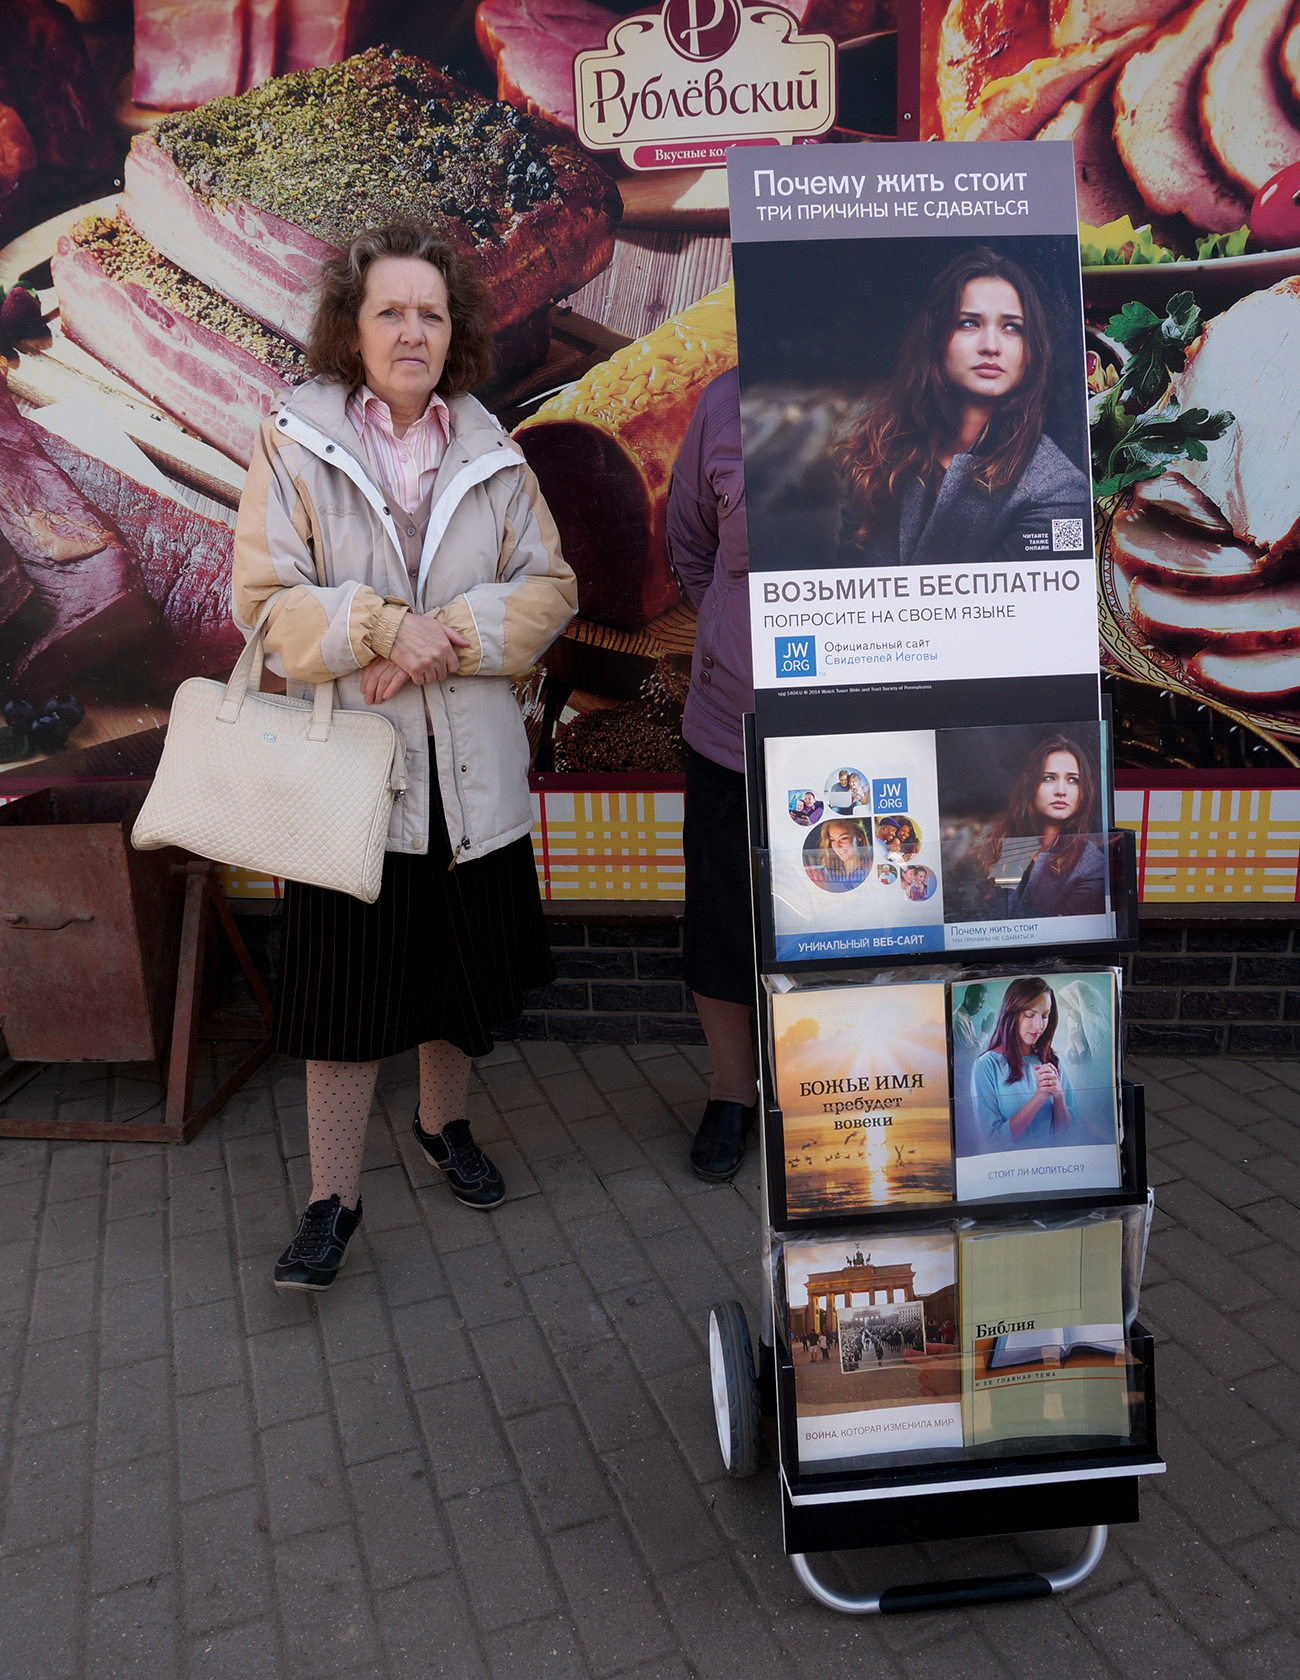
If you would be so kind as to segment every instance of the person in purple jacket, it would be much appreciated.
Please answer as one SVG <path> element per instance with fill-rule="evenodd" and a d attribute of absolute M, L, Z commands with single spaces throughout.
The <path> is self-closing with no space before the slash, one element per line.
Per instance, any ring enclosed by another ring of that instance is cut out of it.
<path fill-rule="evenodd" d="M 755 978 L 741 717 L 754 706 L 748 599 L 748 552 L 737 371 L 731 370 L 712 381 L 699 400 L 674 467 L 668 502 L 667 527 L 671 558 L 683 590 L 699 614 L 690 685 L 682 726 L 687 752 L 684 841 L 685 873 L 684 977 L 693 992 L 714 1064 L 709 1099 L 690 1152 L 694 1171 L 703 1179 L 722 1183 L 736 1174 L 757 1117 L 757 1089 L 752 1030 Z"/>

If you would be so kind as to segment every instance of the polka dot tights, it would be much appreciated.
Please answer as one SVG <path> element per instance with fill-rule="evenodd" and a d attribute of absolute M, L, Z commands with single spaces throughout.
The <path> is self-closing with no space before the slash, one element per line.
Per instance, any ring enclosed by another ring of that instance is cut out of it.
<path fill-rule="evenodd" d="M 380 1062 L 363 1063 L 308 1061 L 306 1065 L 309 1146 L 312 1174 L 312 1201 L 326 1199 L 336 1193 L 344 1207 L 353 1208 L 357 1202 L 366 1131 Z M 419 1046 L 421 1123 L 426 1132 L 440 1131 L 448 1121 L 464 1116 L 470 1058 L 446 1041 L 435 1041 Z"/>

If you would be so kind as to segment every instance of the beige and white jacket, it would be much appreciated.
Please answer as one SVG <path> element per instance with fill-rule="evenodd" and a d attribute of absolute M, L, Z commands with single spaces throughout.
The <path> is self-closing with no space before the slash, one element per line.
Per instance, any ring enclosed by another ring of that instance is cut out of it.
<path fill-rule="evenodd" d="M 528 744 L 510 679 L 528 670 L 574 615 L 577 604 L 574 574 L 562 557 L 555 524 L 521 451 L 475 398 L 451 399 L 451 440 L 434 482 L 431 511 L 414 594 L 391 507 L 345 414 L 346 388 L 318 379 L 297 388 L 262 426 L 239 508 L 234 547 L 234 618 L 247 637 L 267 600 L 274 596 L 266 640 L 269 666 L 288 679 L 289 693 L 301 696 L 305 685 L 335 678 L 341 707 L 366 710 L 359 674 L 373 658 L 388 655 L 405 610 L 430 613 L 470 642 L 459 654 L 460 672 L 423 688 L 409 683 L 380 707 L 405 738 L 408 791 L 394 804 L 387 849 L 417 854 L 429 849 L 429 735 L 434 744 L 452 854 L 460 862 L 485 855 L 530 832 L 532 820 L 527 780 Z"/>

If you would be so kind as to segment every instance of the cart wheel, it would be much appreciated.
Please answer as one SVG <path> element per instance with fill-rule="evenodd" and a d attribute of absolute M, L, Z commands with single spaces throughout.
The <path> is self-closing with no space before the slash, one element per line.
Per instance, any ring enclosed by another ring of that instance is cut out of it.
<path fill-rule="evenodd" d="M 718 1302 L 709 1311 L 709 1349 L 711 1384 L 717 1430 L 724 1466 L 732 1477 L 747 1477 L 758 1469 L 761 1443 L 760 1403 L 749 1332 L 744 1310 L 737 1300 Z"/>

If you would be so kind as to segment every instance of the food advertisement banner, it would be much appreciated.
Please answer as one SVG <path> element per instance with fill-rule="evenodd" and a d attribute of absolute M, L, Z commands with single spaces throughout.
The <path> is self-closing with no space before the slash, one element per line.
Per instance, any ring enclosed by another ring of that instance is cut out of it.
<path fill-rule="evenodd" d="M 635 0 L 240 0 L 183 9 L 151 0 L 9 0 L 0 52 L 0 483 L 0 799 L 57 776 L 149 773 L 178 681 L 228 671 L 240 645 L 228 614 L 232 524 L 256 423 L 305 374 L 303 347 L 319 260 L 362 226 L 400 214 L 436 221 L 482 261 L 497 302 L 497 376 L 481 397 L 521 442 L 551 503 L 580 583 L 580 615 L 517 689 L 535 751 L 539 869 L 564 896 L 680 898 L 680 840 L 672 810 L 696 616 L 673 574 L 664 527 L 670 470 L 701 390 L 736 361 L 725 155 L 733 143 L 791 139 L 813 161 L 917 125 L 922 136 L 1074 140 L 1083 243 L 1095 478 L 1157 471 L 1098 502 L 1104 663 L 1114 673 L 1119 763 L 1264 771 L 1293 763 L 1300 725 L 1291 652 L 1289 457 L 1296 404 L 1287 315 L 1300 262 L 1290 191 L 1258 189 L 1299 156 L 1288 5 L 1075 7 L 1054 27 L 1043 4 L 1003 8 L 873 0 L 635 4 Z M 638 80 L 609 62 L 634 18 L 659 55 Z M 1220 164 L 1200 113 L 1213 107 L 1250 156 Z M 809 437 L 840 419 L 833 396 L 807 415 Z M 611 68 L 623 75 L 628 134 L 618 137 Z M 601 95 L 614 132 L 579 134 Z M 582 98 L 578 59 L 606 78 Z M 799 178 L 843 171 L 814 161 Z M 1176 383 L 1180 418 L 1163 414 Z"/>

